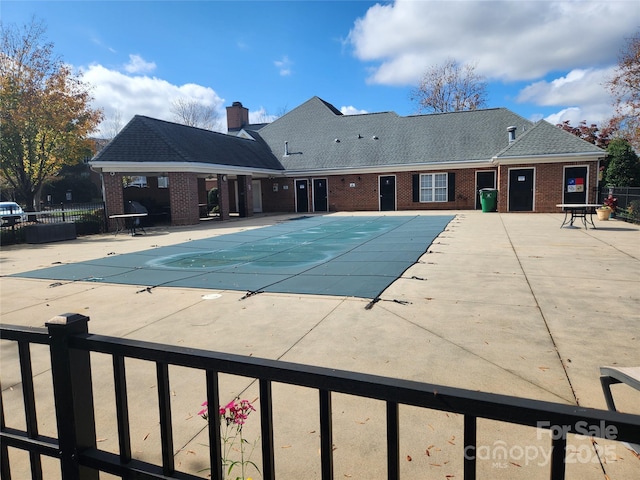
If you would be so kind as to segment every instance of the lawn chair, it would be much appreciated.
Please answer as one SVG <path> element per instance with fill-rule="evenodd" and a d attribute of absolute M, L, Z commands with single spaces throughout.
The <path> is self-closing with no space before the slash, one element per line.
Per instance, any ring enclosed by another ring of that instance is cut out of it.
<path fill-rule="evenodd" d="M 617 411 L 614 402 L 610 387 L 612 384 L 623 383 L 639 391 L 640 391 L 640 367 L 616 367 L 606 366 L 600 368 L 600 379 L 608 409 L 612 411 Z M 640 456 L 640 444 L 636 444 L 623 442 L 625 446 L 631 449 L 638 456 Z"/>

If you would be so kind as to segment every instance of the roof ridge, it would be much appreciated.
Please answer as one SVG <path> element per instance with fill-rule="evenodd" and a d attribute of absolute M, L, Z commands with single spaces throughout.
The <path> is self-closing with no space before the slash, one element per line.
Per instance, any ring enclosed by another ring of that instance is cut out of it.
<path fill-rule="evenodd" d="M 585 140 L 552 124 L 544 119 L 540 119 L 531 126 L 531 128 L 527 129 L 512 142 L 494 156 L 499 157 L 504 156 L 508 151 L 521 147 L 524 140 L 525 142 L 529 137 L 534 136 L 537 131 L 542 131 L 545 129 L 576 144 L 580 144 L 586 147 L 588 145 L 603 151 L 600 147 Z"/>
<path fill-rule="evenodd" d="M 540 121 L 536 122 L 531 122 L 534 124 L 529 128 L 524 130 L 522 134 L 518 136 L 500 151 L 496 153 L 496 157 L 502 156 L 503 154 L 507 152 L 511 149 L 519 142 L 523 139 L 521 138 L 526 138 L 530 131 L 535 131 Z"/>
<path fill-rule="evenodd" d="M 351 114 L 347 115 L 343 114 L 344 119 L 345 118 L 360 117 L 368 116 L 381 115 L 393 115 L 396 117 L 401 117 L 394 111 L 384 111 L 380 112 L 371 112 L 363 113 Z"/>
<path fill-rule="evenodd" d="M 334 113 L 337 115 L 341 116 L 345 115 L 333 105 L 330 103 L 317 96 L 313 97 L 316 98 L 319 100 L 328 108 Z"/>
<path fill-rule="evenodd" d="M 470 110 L 463 110 L 443 112 L 417 113 L 406 115 L 405 114 L 404 118 L 420 117 L 435 116 L 439 116 L 459 114 L 466 114 L 483 112 L 501 110 L 520 116 L 516 113 L 512 111 L 505 107 L 491 107 L 487 108 L 478 109 Z"/>
<path fill-rule="evenodd" d="M 170 122 L 165 120 L 155 119 L 151 117 L 143 117 L 144 123 L 150 128 L 172 149 L 181 157 L 186 161 L 193 161 L 193 159 L 181 149 L 174 144 L 164 133 L 161 129 L 157 128 L 157 123 L 160 122 L 177 126 L 181 126 L 188 127 L 188 126 L 180 124 L 174 122 Z M 189 127 L 192 128 L 197 128 L 195 127 Z"/>

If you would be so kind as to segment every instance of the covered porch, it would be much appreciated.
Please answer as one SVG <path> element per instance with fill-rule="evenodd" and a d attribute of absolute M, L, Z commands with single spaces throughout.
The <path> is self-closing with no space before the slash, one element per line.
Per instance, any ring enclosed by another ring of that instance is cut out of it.
<path fill-rule="evenodd" d="M 150 223 L 168 223 L 175 226 L 197 224 L 203 219 L 214 218 L 220 220 L 228 220 L 232 214 L 245 218 L 262 211 L 261 182 L 250 174 L 234 174 L 226 173 L 208 174 L 192 172 L 108 172 L 102 171 L 103 195 L 108 216 L 127 213 L 127 205 L 131 202 L 138 202 L 148 210 Z M 115 222 L 110 222 L 109 229 L 116 229 Z M 213 188 L 217 191 L 217 195 L 210 193 Z"/>

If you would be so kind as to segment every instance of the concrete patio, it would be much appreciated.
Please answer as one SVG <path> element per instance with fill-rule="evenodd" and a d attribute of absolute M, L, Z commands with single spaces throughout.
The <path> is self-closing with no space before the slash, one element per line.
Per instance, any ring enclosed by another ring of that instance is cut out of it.
<path fill-rule="evenodd" d="M 600 365 L 640 366 L 640 226 L 618 221 L 595 221 L 596 229 L 560 228 L 564 214 L 426 212 L 389 212 L 393 215 L 456 215 L 419 261 L 382 293 L 381 300 L 367 311 L 368 298 L 261 293 L 242 300 L 246 292 L 104 284 L 96 282 L 57 282 L 6 276 L 70 262 L 140 251 L 283 222 L 297 215 L 259 216 L 225 222 L 206 222 L 191 228 L 151 228 L 142 236 L 106 234 L 50 244 L 5 246 L 0 253 L 1 323 L 41 327 L 54 316 L 71 311 L 89 316 L 91 333 L 246 355 L 595 408 L 606 408 L 599 380 Z M 401 407 L 401 478 L 462 478 L 462 417 L 457 415 Z M 333 402 L 335 478 L 383 478 L 386 472 L 384 403 L 336 394 Z M 277 384 L 274 388 L 276 471 L 281 479 L 320 478 L 317 391 Z M 478 460 L 478 478 L 548 478 L 548 432 L 483 420 L 478 423 L 478 443 L 489 455 Z M 204 374 L 177 368 L 170 370 L 177 469 L 193 473 L 208 467 L 205 422 L 196 415 L 205 396 Z M 160 456 L 154 366 L 132 361 L 127 364 L 134 457 L 157 462 Z M 572 460 L 567 467 L 567 478 L 596 479 L 628 479 L 640 476 L 640 459 L 620 443 L 571 437 Z M 109 358 L 98 354 L 92 356 L 100 449 L 118 451 Z M 23 428 L 20 380 L 14 361 L 18 349 L 2 341 L 0 374 L 7 425 Z M 33 348 L 35 385 L 44 389 L 37 395 L 40 434 L 55 436 L 47 351 Z M 221 395 L 228 401 L 238 395 L 251 400 L 259 396 L 252 379 L 221 376 Z M 640 415 L 640 392 L 614 386 L 618 409 Z M 15 478 L 28 478 L 28 457 L 16 453 Z M 58 478 L 60 472 L 54 461 L 45 460 L 46 478 Z M 246 423 L 246 438 L 257 438 L 258 417 Z M 509 452 L 504 458 L 495 454 L 501 445 Z"/>

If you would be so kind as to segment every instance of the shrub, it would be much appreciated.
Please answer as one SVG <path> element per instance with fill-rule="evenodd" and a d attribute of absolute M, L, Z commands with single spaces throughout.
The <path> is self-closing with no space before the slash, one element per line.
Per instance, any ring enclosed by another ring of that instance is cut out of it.
<path fill-rule="evenodd" d="M 213 210 L 214 208 L 218 207 L 219 203 L 218 194 L 218 188 L 212 188 L 208 193 L 208 205 L 209 211 Z"/>
<path fill-rule="evenodd" d="M 102 233 L 104 229 L 103 227 L 104 209 L 96 209 L 82 214 L 78 218 L 75 222 L 76 226 L 76 231 L 78 235 L 85 235 Z"/>
<path fill-rule="evenodd" d="M 26 240 L 23 226 L 17 226 L 15 227 L 2 227 L 0 230 L 0 245 L 8 245 L 25 243 Z"/>
<path fill-rule="evenodd" d="M 96 234 L 101 233 L 101 226 L 102 222 L 94 219 L 86 219 L 82 220 L 75 221 L 77 235 L 83 235 Z"/>
<path fill-rule="evenodd" d="M 640 200 L 633 200 L 629 205 L 627 209 L 629 216 L 630 221 L 637 224 L 640 224 Z"/>

